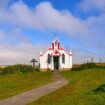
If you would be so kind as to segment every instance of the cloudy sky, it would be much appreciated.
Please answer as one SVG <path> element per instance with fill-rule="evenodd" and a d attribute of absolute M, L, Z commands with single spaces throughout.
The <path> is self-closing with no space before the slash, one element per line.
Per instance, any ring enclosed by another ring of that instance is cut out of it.
<path fill-rule="evenodd" d="M 35 58 L 39 61 L 39 52 L 42 47 L 44 51 L 47 50 L 51 43 L 54 38 L 55 34 L 57 35 L 59 40 L 61 41 L 61 45 L 66 49 L 68 50 L 72 49 L 73 55 L 73 63 L 81 63 L 85 61 L 90 60 L 93 56 L 94 60 L 95 61 L 99 62 L 100 57 L 104 63 L 105 59 L 105 7 L 105 0 L 0 0 L 0 65 L 4 65 L 22 63 L 27 63 L 31 60 L 29 59 Z"/>

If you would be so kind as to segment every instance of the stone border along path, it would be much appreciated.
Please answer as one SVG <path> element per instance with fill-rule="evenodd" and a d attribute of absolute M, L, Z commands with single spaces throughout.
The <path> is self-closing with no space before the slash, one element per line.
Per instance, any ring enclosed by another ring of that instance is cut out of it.
<path fill-rule="evenodd" d="M 22 93 L 15 96 L 13 96 L 11 97 L 0 101 L 0 105 L 25 105 L 34 101 L 45 95 L 54 91 L 57 89 L 58 89 L 68 84 L 68 81 L 63 78 L 59 73 L 60 72 L 54 72 L 54 82 L 48 84 L 40 87 L 38 88 L 33 89 L 33 90 Z"/>

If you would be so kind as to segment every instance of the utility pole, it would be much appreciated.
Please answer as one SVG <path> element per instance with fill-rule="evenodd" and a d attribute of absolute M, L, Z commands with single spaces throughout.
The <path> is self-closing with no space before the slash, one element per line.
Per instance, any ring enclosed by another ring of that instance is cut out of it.
<path fill-rule="evenodd" d="M 100 64 L 102 61 L 100 57 L 100 59 Z"/>
<path fill-rule="evenodd" d="M 93 63 L 93 58 L 91 58 L 91 63 Z"/>

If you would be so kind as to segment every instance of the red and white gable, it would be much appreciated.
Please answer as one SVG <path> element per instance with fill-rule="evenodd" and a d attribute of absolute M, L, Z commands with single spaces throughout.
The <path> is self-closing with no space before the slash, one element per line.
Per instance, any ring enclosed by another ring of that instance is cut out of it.
<path fill-rule="evenodd" d="M 71 54 L 64 49 L 60 44 L 60 41 L 56 38 L 55 38 L 48 50 L 51 51 L 52 51 L 54 52 L 50 55 L 54 56 L 58 56 L 63 55 L 59 52 L 63 51 L 72 56 L 72 54 Z"/>
<path fill-rule="evenodd" d="M 60 44 L 60 43 L 57 38 L 52 42 L 52 43 L 49 49 L 50 50 L 55 50 L 55 49 L 59 50 L 63 50 L 63 49 Z"/>

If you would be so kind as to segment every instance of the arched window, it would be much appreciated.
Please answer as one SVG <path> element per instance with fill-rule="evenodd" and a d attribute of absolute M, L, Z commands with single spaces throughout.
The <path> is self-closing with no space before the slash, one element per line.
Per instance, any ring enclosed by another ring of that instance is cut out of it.
<path fill-rule="evenodd" d="M 48 55 L 48 63 L 49 65 L 51 61 L 51 57 L 49 53 Z"/>
<path fill-rule="evenodd" d="M 55 41 L 55 45 L 57 48 L 57 41 Z"/>
<path fill-rule="evenodd" d="M 65 56 L 66 55 L 62 54 L 62 63 L 65 63 Z"/>

